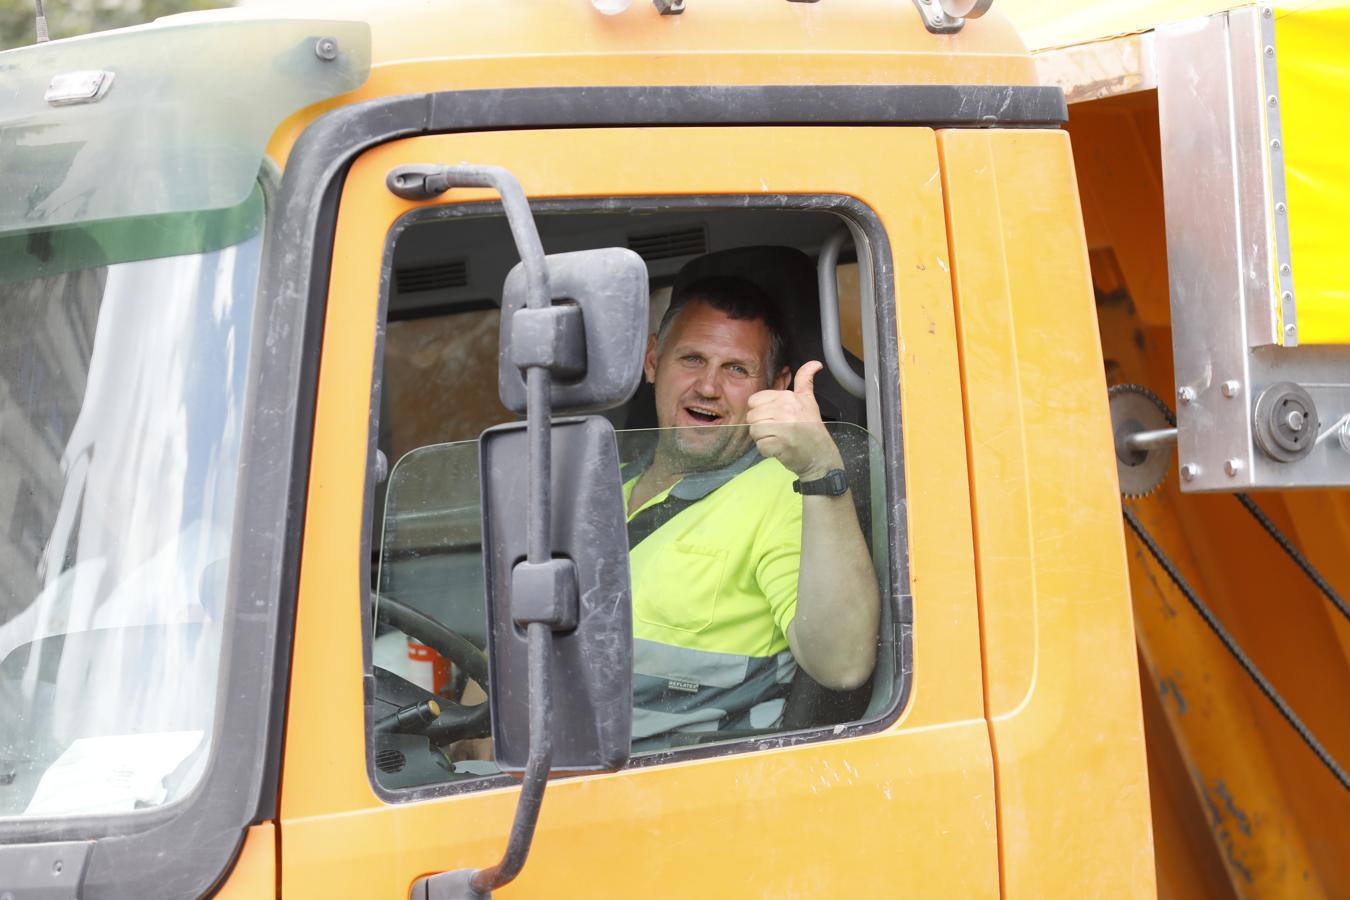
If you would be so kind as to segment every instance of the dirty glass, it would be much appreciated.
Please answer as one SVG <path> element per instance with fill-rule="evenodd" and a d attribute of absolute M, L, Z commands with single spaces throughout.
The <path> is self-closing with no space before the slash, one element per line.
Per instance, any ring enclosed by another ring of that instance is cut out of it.
<path fill-rule="evenodd" d="M 213 747 L 217 689 L 223 678 L 221 649 L 232 615 L 225 596 L 244 415 L 245 380 L 260 256 L 263 204 L 257 187 L 243 205 L 218 215 L 44 230 L 0 238 L 0 711 L 0 817 L 40 818 L 130 812 L 168 804 L 188 795 L 198 783 Z M 175 255 L 140 258 L 150 247 Z"/>
<path fill-rule="evenodd" d="M 376 780 L 388 789 L 493 775 L 489 722 L 484 715 L 471 722 L 467 710 L 486 702 L 483 688 L 459 663 L 464 651 L 426 621 L 442 626 L 480 651 L 485 648 L 486 616 L 482 570 L 477 440 L 414 448 L 397 461 L 388 478 L 375 584 L 375 699 L 370 718 Z M 691 563 L 717 564 L 716 548 L 684 548 L 678 575 L 668 571 L 672 562 L 633 557 L 633 582 L 640 597 L 636 613 L 634 751 L 643 752 L 743 739 L 784 731 L 784 708 L 798 669 L 790 657 L 774 660 L 767 681 L 752 660 L 733 672 L 726 664 L 696 685 L 671 674 L 672 655 L 649 639 L 681 630 L 694 636 L 726 625 L 718 619 L 718 597 L 691 593 Z M 864 429 L 847 423 L 826 423 L 847 467 L 861 532 L 869 546 L 882 598 L 890 595 L 882 456 L 879 442 Z M 838 692 L 817 693 L 809 700 L 816 706 L 788 727 L 814 727 L 869 717 L 885 709 L 893 697 L 896 647 L 879 643 L 872 683 L 846 697 Z M 621 464 L 627 482 L 635 480 L 661 440 L 687 433 L 725 432 L 732 443 L 750 444 L 745 426 L 618 431 Z M 757 510 L 743 510 L 729 527 L 779 528 Z M 430 699 L 443 708 L 442 717 L 408 718 L 406 712 Z M 740 609 L 768 633 L 774 628 L 767 602 L 762 614 Z M 697 504 L 715 496 L 720 487 L 704 484 L 711 492 L 693 503 L 686 520 L 698 517 Z M 425 616 L 389 615 L 389 605 Z M 640 513 L 630 519 L 630 541 L 635 539 Z M 776 496 L 775 501 L 790 509 L 794 500 Z M 709 474 L 688 475 L 690 485 Z M 654 586 L 664 595 L 653 602 Z M 799 528 L 799 518 L 785 527 Z"/>
<path fill-rule="evenodd" d="M 271 135 L 287 116 L 316 102 L 356 89 L 368 78 L 370 64 L 370 29 L 366 23 L 284 19 L 195 21 L 170 19 L 148 25 L 0 52 L 0 233 L 104 220 L 233 207 L 244 201 L 252 190 Z M 53 76 L 102 70 L 111 80 L 104 94 L 94 102 L 54 106 L 45 98 Z M 326 38 L 336 42 L 332 60 L 320 57 L 315 45 Z"/>

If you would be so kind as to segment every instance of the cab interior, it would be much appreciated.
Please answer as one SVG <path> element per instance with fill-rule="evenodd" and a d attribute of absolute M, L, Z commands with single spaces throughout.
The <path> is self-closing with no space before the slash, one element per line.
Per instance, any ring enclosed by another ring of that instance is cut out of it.
<path fill-rule="evenodd" d="M 429 686 L 427 666 L 405 666 L 404 655 L 423 653 L 379 607 L 407 606 L 483 649 L 486 629 L 480 552 L 476 438 L 488 427 L 515 419 L 498 400 L 496 375 L 502 284 L 519 258 L 499 206 L 487 204 L 420 209 L 401 222 L 390 237 L 385 317 L 377 358 L 370 542 L 374 668 L 386 686 L 370 713 L 372 724 L 417 697 L 387 671 L 408 675 L 440 696 L 472 706 L 484 696 L 460 666 L 438 660 Z M 752 281 L 781 307 L 788 330 L 788 364 L 794 369 L 811 358 L 829 362 L 824 341 L 835 341 L 834 361 L 814 381 L 821 412 L 844 455 L 862 528 L 871 545 L 884 599 L 891 598 L 888 526 L 887 500 L 881 448 L 882 421 L 876 381 L 881 375 L 872 318 L 871 250 L 864 231 L 833 210 L 790 205 L 759 207 L 686 202 L 677 208 L 645 208 L 604 201 L 533 206 L 538 230 L 547 254 L 613 246 L 630 248 L 646 262 L 650 279 L 649 331 L 653 334 L 678 287 L 706 275 L 734 275 Z M 781 731 L 796 731 L 881 716 L 900 693 L 898 656 L 889 599 L 883 603 L 883 640 L 872 682 L 853 692 L 827 692 L 800 672 L 791 689 Z M 373 740 L 374 778 L 386 790 L 495 773 L 480 745 L 474 758 L 435 761 L 436 772 L 416 763 L 420 742 L 380 731 Z M 621 458 L 626 438 L 656 427 L 652 387 L 644 382 L 626 404 L 603 413 L 619 431 Z M 472 736 L 487 737 L 486 716 L 480 716 Z M 689 739 L 690 746 L 710 742 L 706 734 Z M 821 284 L 828 295 L 822 327 Z"/>

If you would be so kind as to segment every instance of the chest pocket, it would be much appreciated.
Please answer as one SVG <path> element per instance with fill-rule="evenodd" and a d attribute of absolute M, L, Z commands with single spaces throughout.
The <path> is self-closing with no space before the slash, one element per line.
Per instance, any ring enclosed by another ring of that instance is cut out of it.
<path fill-rule="evenodd" d="M 644 623 L 691 633 L 702 632 L 712 624 L 726 574 L 727 554 L 726 549 L 677 540 L 661 548 L 645 560 L 640 573 L 634 615 Z"/>

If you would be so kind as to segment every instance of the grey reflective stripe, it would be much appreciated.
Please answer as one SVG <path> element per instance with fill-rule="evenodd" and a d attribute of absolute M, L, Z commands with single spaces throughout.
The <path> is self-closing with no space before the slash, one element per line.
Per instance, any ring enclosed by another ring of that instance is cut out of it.
<path fill-rule="evenodd" d="M 633 736 L 635 741 L 677 730 L 711 730 L 742 727 L 772 727 L 781 716 L 781 702 L 776 713 L 766 704 L 784 697 L 797 665 L 788 649 L 767 658 L 701 651 L 639 639 L 635 641 L 634 709 Z M 771 714 L 775 721 L 763 724 Z"/>
<path fill-rule="evenodd" d="M 753 446 L 749 451 L 732 463 L 720 469 L 704 472 L 698 472 L 687 475 L 671 489 L 670 496 L 685 500 L 696 500 L 701 499 L 728 482 L 733 478 L 764 459 Z"/>
<path fill-rule="evenodd" d="M 671 680 L 681 680 L 708 687 L 732 688 L 745 682 L 750 674 L 751 656 L 698 650 L 647 640 L 638 639 L 635 643 L 634 670 L 636 674 Z"/>

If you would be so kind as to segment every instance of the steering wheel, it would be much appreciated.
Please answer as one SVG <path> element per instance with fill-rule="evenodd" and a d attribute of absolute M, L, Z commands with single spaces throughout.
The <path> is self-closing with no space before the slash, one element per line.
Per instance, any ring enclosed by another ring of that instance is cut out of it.
<path fill-rule="evenodd" d="M 398 630 L 431 648 L 457 666 L 486 692 L 488 681 L 488 665 L 486 655 L 470 641 L 429 616 L 387 595 L 380 595 L 376 597 L 377 620 Z M 487 701 L 475 706 L 463 705 L 415 685 L 386 671 L 387 678 L 398 679 L 401 694 L 414 692 L 424 700 L 434 700 L 441 713 L 418 731 L 440 747 L 463 739 L 487 737 L 490 733 L 490 713 Z"/>

